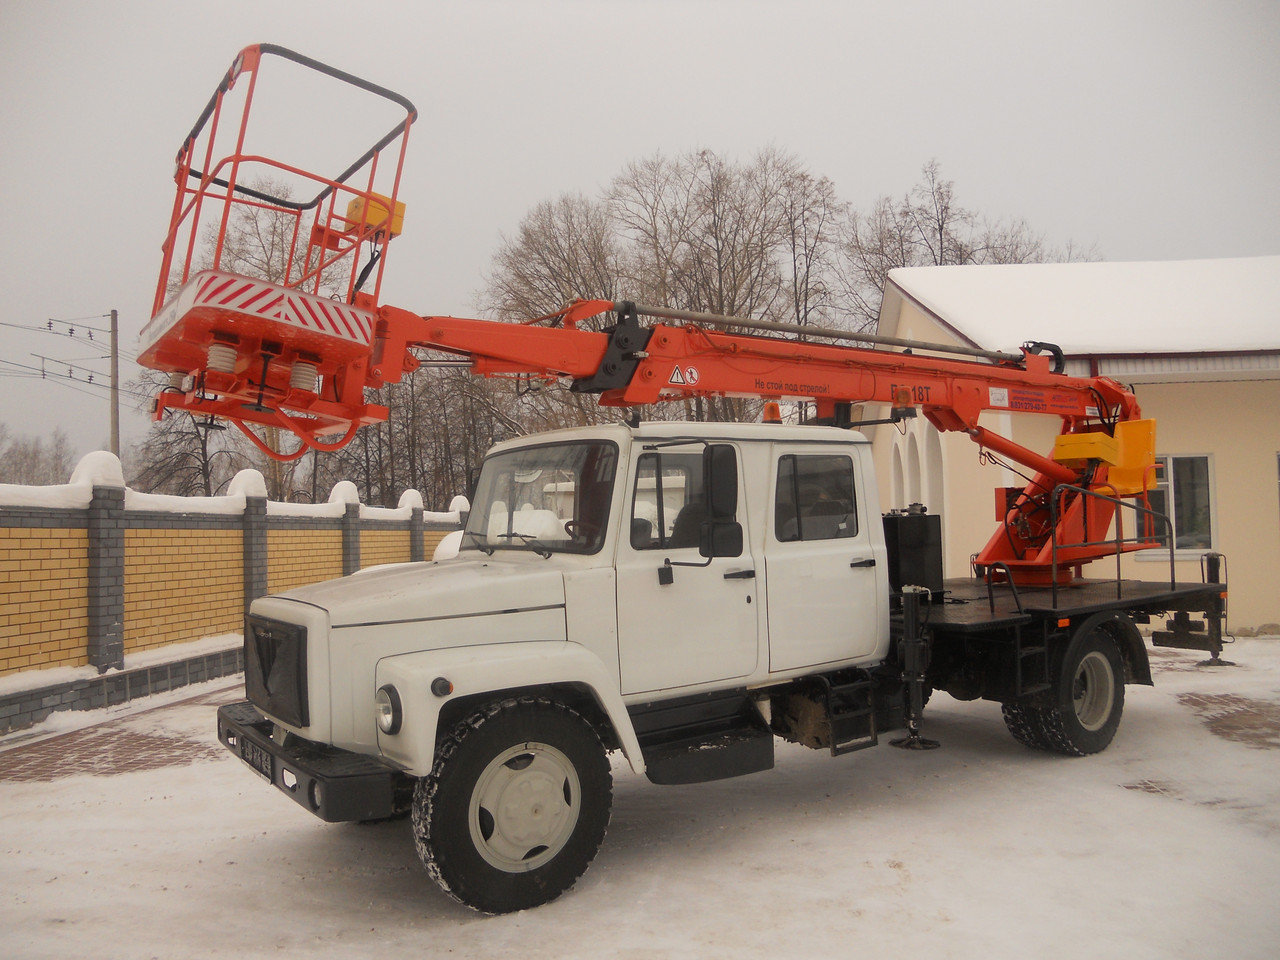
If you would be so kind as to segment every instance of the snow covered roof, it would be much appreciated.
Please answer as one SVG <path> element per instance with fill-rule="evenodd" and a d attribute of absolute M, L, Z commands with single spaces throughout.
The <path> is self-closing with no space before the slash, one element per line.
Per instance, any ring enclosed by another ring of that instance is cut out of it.
<path fill-rule="evenodd" d="M 1157 354 L 1280 351 L 1280 256 L 1247 258 L 1157 262 L 1093 262 L 1056 264 L 984 265 L 902 268 L 891 271 L 880 318 L 882 333 L 891 334 L 898 324 L 897 298 L 905 296 L 968 343 L 988 349 L 1013 350 L 1028 339 L 1057 343 L 1067 355 Z"/>

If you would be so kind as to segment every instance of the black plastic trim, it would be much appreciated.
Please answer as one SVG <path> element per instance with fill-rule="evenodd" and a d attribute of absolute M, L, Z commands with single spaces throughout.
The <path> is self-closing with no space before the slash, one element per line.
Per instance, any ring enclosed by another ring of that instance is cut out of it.
<path fill-rule="evenodd" d="M 273 724 L 259 713 L 248 700 L 220 706 L 217 713 L 218 739 L 256 773 L 266 773 L 246 758 L 246 749 L 255 749 L 270 757 L 271 773 L 269 779 L 277 789 L 326 822 L 342 822 L 381 819 L 394 814 L 397 782 L 405 776 L 400 771 L 378 758 L 352 752 L 290 736 L 282 744 L 271 738 Z M 286 771 L 294 782 L 286 785 Z"/>
<path fill-rule="evenodd" d="M 308 666 L 308 638 L 306 626 L 251 614 L 246 619 L 243 637 L 246 693 L 251 701 L 264 711 L 296 727 L 309 727 Z"/>
<path fill-rule="evenodd" d="M 416 106 L 404 96 L 381 86 L 276 44 L 262 43 L 256 45 L 259 54 L 276 56 L 376 95 L 398 105 L 406 111 L 406 118 L 397 124 L 360 157 L 333 179 L 342 184 L 379 151 L 405 132 L 418 116 Z M 218 98 L 230 89 L 241 72 L 240 54 L 226 73 L 185 139 L 177 157 L 180 161 L 189 144 L 196 140 L 217 106 Z M 313 209 L 328 196 L 333 189 L 327 186 L 309 202 L 298 202 L 270 195 L 237 185 L 234 192 L 298 211 Z M 206 171 L 191 169 L 187 172 L 190 178 L 200 179 L 206 176 Z M 227 181 L 211 177 L 211 182 L 220 186 L 228 186 Z"/>

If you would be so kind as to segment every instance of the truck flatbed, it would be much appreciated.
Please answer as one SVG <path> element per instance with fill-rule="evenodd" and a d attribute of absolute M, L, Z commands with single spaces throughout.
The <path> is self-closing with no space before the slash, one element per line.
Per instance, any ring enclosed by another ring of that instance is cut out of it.
<path fill-rule="evenodd" d="M 1019 587 L 1016 592 L 1007 584 L 992 584 L 989 595 L 986 581 L 974 578 L 944 580 L 945 602 L 927 605 L 927 622 L 933 633 L 974 634 L 1033 623 L 1049 617 L 1078 617 L 1109 610 L 1128 611 L 1176 610 L 1188 603 L 1194 608 L 1206 598 L 1224 591 L 1225 584 L 1185 583 L 1130 580 L 1082 580 L 1058 587 L 1056 591 L 1049 587 Z"/>

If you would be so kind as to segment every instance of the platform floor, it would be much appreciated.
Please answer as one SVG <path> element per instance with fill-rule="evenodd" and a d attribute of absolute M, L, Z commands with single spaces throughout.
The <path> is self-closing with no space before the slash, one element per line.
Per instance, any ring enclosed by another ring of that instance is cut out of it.
<path fill-rule="evenodd" d="M 1018 587 L 1016 599 L 1013 589 L 1007 584 L 992 585 L 990 599 L 986 582 L 973 578 L 944 580 L 944 602 L 930 604 L 928 620 L 931 627 L 955 632 L 974 632 L 992 627 L 1007 627 L 1029 622 L 1047 615 L 1078 616 L 1115 608 L 1175 606 L 1189 597 L 1208 596 L 1225 589 L 1222 584 L 1178 583 L 1126 580 L 1085 580 L 1057 588 L 1056 602 L 1051 587 Z"/>

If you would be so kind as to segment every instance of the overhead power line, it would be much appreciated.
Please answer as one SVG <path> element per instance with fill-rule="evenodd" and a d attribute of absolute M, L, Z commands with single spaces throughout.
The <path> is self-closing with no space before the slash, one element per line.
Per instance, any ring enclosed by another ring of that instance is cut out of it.
<path fill-rule="evenodd" d="M 67 337 L 82 342 L 101 343 L 103 334 L 109 347 L 110 372 L 106 373 L 82 366 L 74 361 L 61 360 L 36 354 L 42 361 L 41 376 L 48 377 L 44 364 L 53 363 L 67 366 L 66 379 L 76 380 L 74 371 L 80 370 L 86 373 L 85 383 L 94 384 L 94 377 L 105 377 L 109 383 L 110 395 L 109 415 L 110 419 L 110 446 L 113 453 L 120 455 L 119 430 L 119 395 L 120 389 L 119 360 L 121 352 L 119 346 L 118 310 L 112 309 L 109 313 L 74 319 L 62 319 L 48 318 L 42 326 L 0 322 L 0 326 L 16 329 Z M 109 319 L 109 326 L 105 328 L 93 326 L 86 321 L 104 319 Z M 101 335 L 99 339 L 95 341 L 94 333 Z"/>
<path fill-rule="evenodd" d="M 44 325 L 20 324 L 0 321 L 0 327 L 50 335 L 60 340 L 73 340 L 79 343 L 91 343 L 95 345 L 109 346 L 110 331 L 65 321 L 56 321 L 50 320 Z M 136 354 L 127 350 L 119 350 L 120 355 L 132 360 L 137 360 Z M 47 324 L 63 324 L 67 330 L 51 328 Z M 95 338 L 94 333 L 103 335 Z"/>

